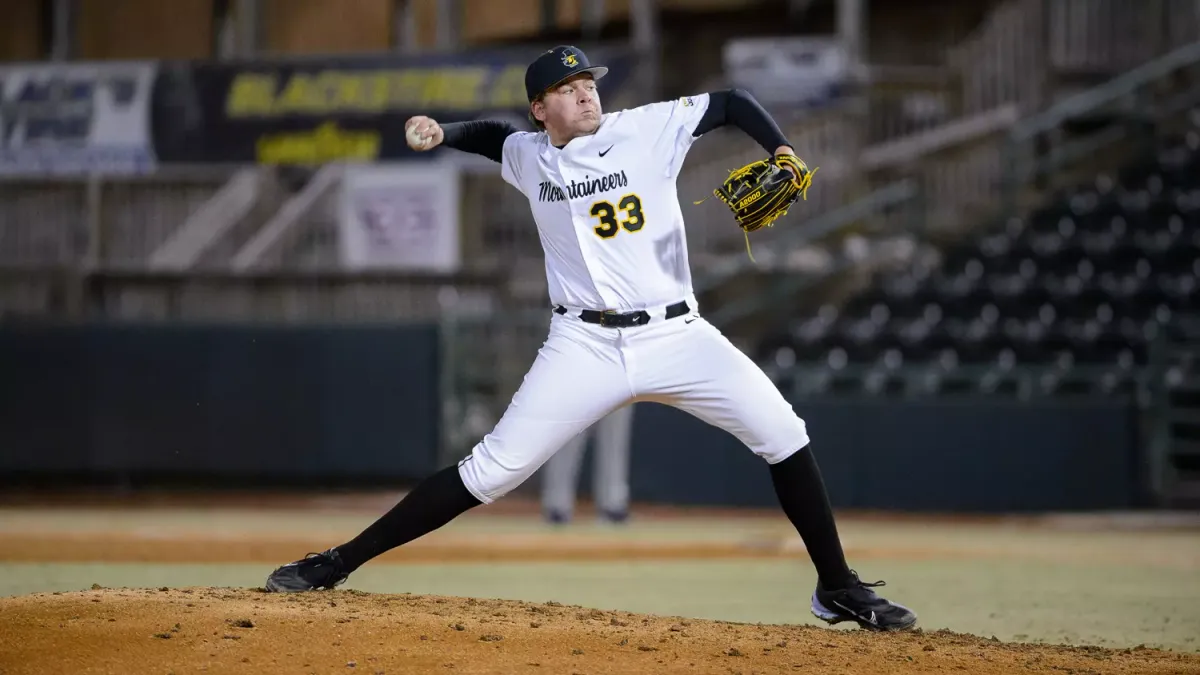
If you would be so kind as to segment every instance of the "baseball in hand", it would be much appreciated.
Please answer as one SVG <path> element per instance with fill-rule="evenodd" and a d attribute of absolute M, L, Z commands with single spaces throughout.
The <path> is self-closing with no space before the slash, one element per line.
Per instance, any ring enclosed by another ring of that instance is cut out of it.
<path fill-rule="evenodd" d="M 423 116 L 417 116 L 409 119 L 406 125 L 406 140 L 410 148 L 419 151 L 429 150 L 442 142 L 442 131 L 437 122 L 430 118 Z"/>
<path fill-rule="evenodd" d="M 420 150 L 426 149 L 430 145 L 432 140 L 432 136 L 427 136 L 415 125 L 409 128 L 406 135 L 410 147 Z"/>

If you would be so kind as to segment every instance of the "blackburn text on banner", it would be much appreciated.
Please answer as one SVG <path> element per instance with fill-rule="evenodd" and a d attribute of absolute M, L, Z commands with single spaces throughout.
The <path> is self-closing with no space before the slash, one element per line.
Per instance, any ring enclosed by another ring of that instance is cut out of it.
<path fill-rule="evenodd" d="M 428 161 L 433 155 L 410 151 L 405 142 L 404 123 L 413 115 L 428 115 L 443 123 L 485 118 L 506 120 L 523 129 L 532 129 L 527 120 L 528 106 L 524 89 L 524 74 L 530 55 L 522 51 L 483 51 L 446 54 L 357 56 L 227 63 L 207 62 L 164 64 L 155 93 L 153 130 L 157 153 L 162 162 L 210 162 L 316 166 L 327 162 Z M 602 93 L 619 89 L 630 68 L 620 52 L 606 53 L 605 62 L 613 68 L 601 82 Z"/>

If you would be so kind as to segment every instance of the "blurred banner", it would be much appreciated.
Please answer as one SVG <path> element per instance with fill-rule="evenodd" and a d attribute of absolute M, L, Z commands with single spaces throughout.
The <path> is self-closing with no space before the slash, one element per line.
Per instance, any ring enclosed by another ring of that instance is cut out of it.
<path fill-rule="evenodd" d="M 348 168 L 343 180 L 339 211 L 339 230 L 343 267 L 347 269 L 380 268 L 444 272 L 456 272 L 460 265 L 459 226 L 459 189 L 457 168 L 444 163 L 428 165 L 373 165 Z"/>
<path fill-rule="evenodd" d="M 163 162 L 256 162 L 266 164 L 315 164 L 334 161 L 365 161 L 429 158 L 406 147 L 403 123 L 412 115 L 428 115 L 443 123 L 488 117 L 509 119 L 520 128 L 527 128 L 524 68 L 536 54 L 497 52 L 412 56 L 396 55 L 298 60 L 289 62 L 164 64 L 156 89 L 154 131 L 156 148 Z M 602 93 L 619 86 L 628 70 L 616 52 L 595 60 L 612 64 L 609 76 L 601 81 Z"/>
<path fill-rule="evenodd" d="M 835 38 L 809 37 L 780 37 L 732 39 L 726 42 L 723 55 L 725 71 L 733 85 L 747 90 L 763 103 L 795 105 L 814 107 L 826 105 L 840 97 L 850 76 L 849 57 L 841 41 Z"/>
<path fill-rule="evenodd" d="M 149 128 L 150 107 L 157 66 L 152 62 L 114 63 L 33 64 L 0 68 L 0 175 L 57 175 L 99 172 L 110 174 L 138 174 L 153 171 L 155 163 Z"/>

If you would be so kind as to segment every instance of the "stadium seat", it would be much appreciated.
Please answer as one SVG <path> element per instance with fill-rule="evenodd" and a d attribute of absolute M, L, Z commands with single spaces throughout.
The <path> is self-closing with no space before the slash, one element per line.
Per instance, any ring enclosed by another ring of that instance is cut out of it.
<path fill-rule="evenodd" d="M 930 271 L 905 271 L 884 277 L 837 309 L 831 306 L 793 326 L 785 340 L 791 347 L 788 357 L 826 367 L 827 391 L 863 391 L 885 395 L 908 391 L 943 393 L 970 391 L 1013 395 L 1031 390 L 1047 395 L 1128 394 L 1137 389 L 1136 367 L 1145 363 L 1151 340 L 1174 317 L 1200 312 L 1200 116 L 1196 115 L 1198 130 L 1164 139 L 1160 146 L 1113 174 L 1099 174 L 1091 181 L 1062 191 L 1024 218 L 1012 218 L 1001 229 L 943 251 L 941 265 Z M 784 347 L 776 339 L 762 353 L 779 354 Z"/>

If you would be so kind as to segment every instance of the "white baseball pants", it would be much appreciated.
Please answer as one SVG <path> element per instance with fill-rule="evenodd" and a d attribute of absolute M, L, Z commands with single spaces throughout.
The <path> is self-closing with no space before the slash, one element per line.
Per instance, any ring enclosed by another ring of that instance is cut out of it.
<path fill-rule="evenodd" d="M 459 473 L 468 491 L 483 503 L 493 502 L 525 481 L 566 443 L 617 408 L 634 401 L 650 401 L 674 406 L 734 435 L 771 465 L 781 461 L 809 443 L 805 424 L 762 370 L 697 313 L 664 320 L 662 308 L 656 309 L 651 323 L 631 328 L 606 327 L 581 321 L 575 313 L 552 315 L 549 335 L 498 425 L 459 464 Z M 678 449 L 686 457 L 687 448 Z"/>

